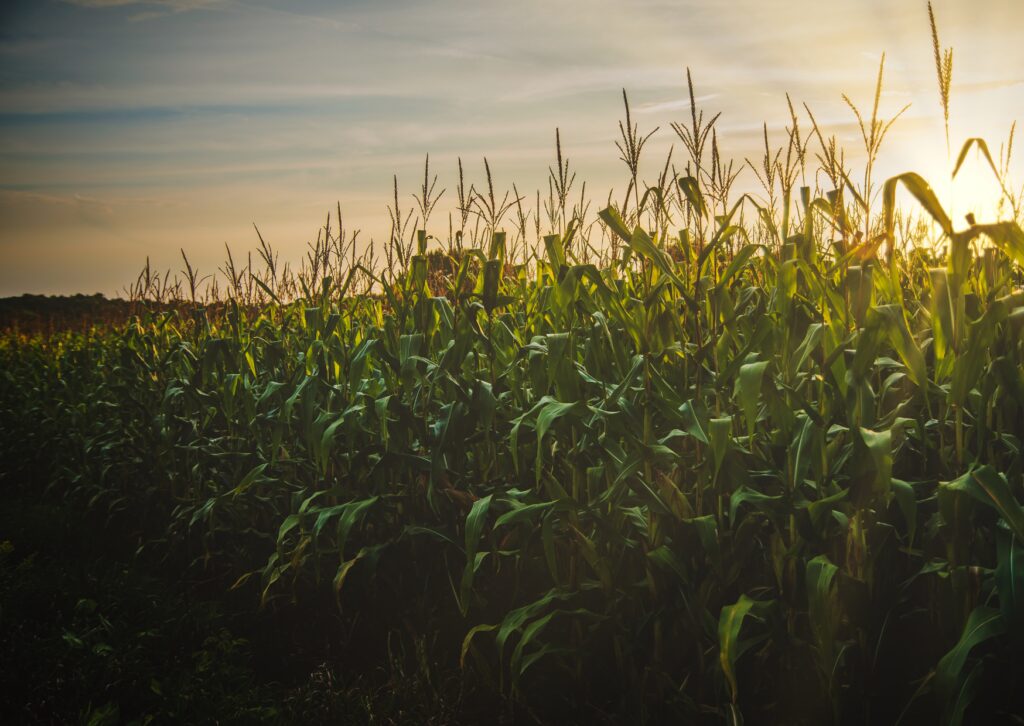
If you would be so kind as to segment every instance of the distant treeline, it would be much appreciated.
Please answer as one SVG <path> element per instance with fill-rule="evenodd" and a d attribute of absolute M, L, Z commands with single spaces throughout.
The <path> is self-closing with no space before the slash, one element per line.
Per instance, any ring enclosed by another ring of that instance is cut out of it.
<path fill-rule="evenodd" d="M 26 294 L 16 297 L 0 298 L 0 331 L 20 333 L 27 335 L 47 335 L 63 331 L 84 332 L 95 326 L 115 326 L 122 325 L 143 312 L 167 312 L 185 309 L 199 312 L 207 317 L 218 317 L 225 312 L 226 303 L 218 301 L 203 305 L 177 300 L 169 301 L 110 299 L 99 293 L 90 295 L 82 294 L 53 296 Z M 245 314 L 253 311 L 249 306 L 238 306 Z"/>
<path fill-rule="evenodd" d="M 93 325 L 123 322 L 131 315 L 134 305 L 122 299 L 109 299 L 99 293 L 91 295 L 79 294 L 68 296 L 52 296 L 28 294 L 17 297 L 0 298 L 0 329 L 7 331 L 19 331 L 27 334 L 44 333 L 60 330 L 85 330 Z"/>
<path fill-rule="evenodd" d="M 26 294 L 16 297 L 0 298 L 0 331 L 12 331 L 30 335 L 69 331 L 84 332 L 94 326 L 120 325 L 128 321 L 132 316 L 140 313 L 143 306 L 151 311 L 155 308 L 173 309 L 178 304 L 134 301 L 117 298 L 109 299 L 100 293 L 89 295 L 83 294 L 50 296 L 44 295 Z"/>

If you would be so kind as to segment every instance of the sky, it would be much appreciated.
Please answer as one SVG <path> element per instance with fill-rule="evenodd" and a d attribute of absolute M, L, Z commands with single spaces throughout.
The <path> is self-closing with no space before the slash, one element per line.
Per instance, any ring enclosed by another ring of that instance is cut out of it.
<path fill-rule="evenodd" d="M 253 224 L 286 260 L 297 261 L 337 202 L 349 229 L 361 229 L 360 239 L 386 239 L 393 175 L 398 174 L 400 203 L 412 207 L 426 154 L 446 191 L 439 208 L 445 230 L 461 156 L 468 182 L 482 182 L 486 156 L 498 188 L 545 189 L 558 127 L 565 154 L 598 200 L 629 180 L 614 145 L 625 87 L 642 133 L 660 127 L 648 146 L 641 176 L 653 180 L 670 145 L 681 146 L 669 123 L 689 118 L 686 69 L 692 71 L 698 103 L 709 115 L 722 112 L 717 127 L 723 152 L 740 162 L 760 156 L 764 122 L 773 144 L 782 144 L 789 117 L 785 94 L 810 107 L 826 133 L 836 133 L 857 169 L 859 134 L 841 93 L 869 109 L 881 54 L 886 53 L 883 117 L 911 104 L 887 138 L 879 175 L 917 170 L 946 190 L 949 171 L 925 0 L 607 0 L 425 1 L 391 0 L 6 0 L 0 7 L 0 296 L 24 294 L 119 293 L 150 257 L 155 268 L 181 268 L 180 247 L 204 273 L 222 264 L 225 244 L 242 254 L 258 244 Z M 941 44 L 955 49 L 951 117 L 953 154 L 971 135 L 986 138 L 995 153 L 1014 120 L 1024 121 L 1024 3 L 1019 0 L 935 0 Z M 973 157 L 962 175 L 971 188 L 957 197 L 966 208 L 971 194 L 995 195 L 995 186 Z M 757 184 L 749 169 L 736 184 L 744 190 Z M 1015 179 L 1024 181 L 1018 152 Z"/>

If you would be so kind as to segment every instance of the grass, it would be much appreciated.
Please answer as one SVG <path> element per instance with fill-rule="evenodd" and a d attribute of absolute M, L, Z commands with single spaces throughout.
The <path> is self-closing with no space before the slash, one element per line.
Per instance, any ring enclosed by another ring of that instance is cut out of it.
<path fill-rule="evenodd" d="M 489 169 L 481 190 L 458 181 L 459 212 L 444 235 L 427 224 L 441 194 L 427 164 L 415 211 L 403 212 L 396 179 L 391 241 L 380 252 L 330 218 L 299 268 L 289 269 L 261 237 L 256 263 L 229 260 L 208 281 L 185 259 L 184 281 L 146 268 L 129 291 L 142 311 L 127 324 L 47 336 L 7 336 L 0 344 L 0 423 L 5 489 L 21 502 L 47 502 L 88 532 L 117 527 L 135 547 L 136 578 L 164 565 L 206 598 L 278 629 L 266 649 L 282 673 L 309 672 L 304 653 L 325 659 L 322 694 L 379 693 L 364 677 L 384 671 L 405 685 L 392 700 L 362 699 L 364 720 L 423 718 L 609 722 L 1018 723 L 1022 608 L 1024 376 L 1021 206 L 1007 173 L 1011 142 L 997 164 L 982 145 L 1004 193 L 1001 222 L 955 224 L 925 180 L 911 172 L 877 183 L 871 173 L 890 123 L 879 116 L 882 68 L 872 114 L 859 119 L 868 160 L 857 185 L 840 146 L 810 116 L 810 134 L 793 108 L 787 143 L 750 163 L 765 193 L 732 197 L 736 168 L 719 155 L 714 117 L 673 126 L 689 156 L 680 172 L 669 157 L 652 183 L 638 173 L 646 139 L 627 109 L 618 150 L 630 176 L 626 194 L 594 215 L 558 140 L 546 203 L 496 189 Z M 72 636 L 92 658 L 124 596 L 117 582 L 75 585 Z M 202 615 L 214 639 L 202 645 L 223 684 L 260 680 L 233 670 L 239 640 Z M 83 708 L 147 711 L 89 681 L 66 697 Z M 151 664 L 137 633 L 114 651 Z M 269 704 L 262 691 L 242 688 L 241 701 Z M 154 617 L 173 630 L 176 615 L 157 610 Z M 898 189 L 914 204 L 897 206 Z"/>

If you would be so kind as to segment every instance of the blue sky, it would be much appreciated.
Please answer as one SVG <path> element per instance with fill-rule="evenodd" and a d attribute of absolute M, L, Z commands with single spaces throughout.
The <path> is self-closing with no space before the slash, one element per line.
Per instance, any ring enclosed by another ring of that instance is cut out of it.
<path fill-rule="evenodd" d="M 700 101 L 709 113 L 722 112 L 718 130 L 725 151 L 739 160 L 757 155 L 763 121 L 777 142 L 788 119 L 784 93 L 809 104 L 825 127 L 845 141 L 856 166 L 855 131 L 840 92 L 868 106 L 880 54 L 887 53 L 883 114 L 912 103 L 883 151 L 889 173 L 914 168 L 935 177 L 948 173 L 925 4 L 916 0 L 798 0 L 571 2 L 272 2 L 268 0 L 14 0 L 0 9 L 0 296 L 28 292 L 115 292 L 132 279 L 148 254 L 158 267 L 177 267 L 180 246 L 207 272 L 221 263 L 225 242 L 240 252 L 255 244 L 254 221 L 285 258 L 297 259 L 336 200 L 364 239 L 385 237 L 392 174 L 399 174 L 401 198 L 410 205 L 426 153 L 448 190 L 441 207 L 452 202 L 457 156 L 462 156 L 469 181 L 481 181 L 486 155 L 499 185 L 531 192 L 545 185 L 557 126 L 566 152 L 598 199 L 627 181 L 614 147 L 624 86 L 642 130 L 662 127 L 649 146 L 649 179 L 676 138 L 668 123 L 688 116 L 684 69 L 691 67 Z M 1016 0 L 936 1 L 942 44 L 954 46 L 953 139 L 980 134 L 997 147 L 1014 119 L 1024 120 L 1024 4 Z M 755 184 L 748 171 L 739 184 Z"/>

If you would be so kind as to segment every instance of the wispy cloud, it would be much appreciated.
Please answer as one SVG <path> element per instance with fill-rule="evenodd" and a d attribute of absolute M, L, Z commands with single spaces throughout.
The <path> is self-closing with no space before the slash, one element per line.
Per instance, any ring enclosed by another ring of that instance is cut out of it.
<path fill-rule="evenodd" d="M 164 8 L 173 11 L 186 11 L 206 8 L 221 4 L 221 0 L 62 0 L 68 4 L 84 8 L 101 9 L 107 9 L 134 6 L 147 6 Z"/>
<path fill-rule="evenodd" d="M 952 84 L 952 88 L 954 92 L 972 92 L 1002 90 L 1024 85 L 1024 78 L 1016 78 L 1014 79 L 1003 79 L 987 81 L 976 81 Z"/>
<path fill-rule="evenodd" d="M 181 13 L 198 10 L 202 10 L 226 6 L 226 0 L 61 0 L 65 3 L 82 8 L 98 10 L 127 9 L 133 11 L 125 18 L 132 23 L 138 23 L 163 18 Z"/>
<path fill-rule="evenodd" d="M 689 98 L 673 100 L 668 101 L 647 103 L 640 105 L 634 109 L 636 113 L 645 114 L 663 113 L 673 111 L 689 111 L 691 107 L 691 102 Z M 695 96 L 694 100 L 697 105 L 719 97 L 719 93 L 712 93 L 699 96 Z"/>
<path fill-rule="evenodd" d="M 519 84 L 500 96 L 500 100 L 510 102 L 529 102 L 568 97 L 599 91 L 616 91 L 623 88 L 634 91 L 665 88 L 679 86 L 685 79 L 684 70 L 677 65 L 622 68 L 602 66 L 571 66 L 552 69 L 539 78 L 527 77 L 519 79 Z"/>
<path fill-rule="evenodd" d="M 365 103 L 378 99 L 416 99 L 414 94 L 397 92 L 368 85 L 298 83 L 289 85 L 254 82 L 225 88 L 214 83 L 185 84 L 139 83 L 114 86 L 84 84 L 54 83 L 0 90 L 0 124 L 5 117 L 20 116 L 70 115 L 79 114 L 85 117 L 97 114 L 153 115 L 162 110 L 180 114 L 191 109 L 207 109 L 215 111 L 239 111 L 293 113 L 299 110 L 299 106 L 317 102 L 361 101 Z"/>

